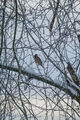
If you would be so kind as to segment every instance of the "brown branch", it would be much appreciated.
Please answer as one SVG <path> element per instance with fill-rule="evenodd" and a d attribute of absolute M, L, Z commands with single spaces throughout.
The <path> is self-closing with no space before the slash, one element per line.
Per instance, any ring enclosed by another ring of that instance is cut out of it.
<path fill-rule="evenodd" d="M 54 23 L 55 16 L 54 14 L 51 22 L 49 31 L 53 30 L 52 29 L 52 27 Z"/>
<path fill-rule="evenodd" d="M 49 31 L 53 30 L 52 29 L 52 27 L 54 23 L 55 17 L 56 17 L 59 4 L 60 0 L 57 0 L 57 3 L 54 14 L 50 25 Z"/>

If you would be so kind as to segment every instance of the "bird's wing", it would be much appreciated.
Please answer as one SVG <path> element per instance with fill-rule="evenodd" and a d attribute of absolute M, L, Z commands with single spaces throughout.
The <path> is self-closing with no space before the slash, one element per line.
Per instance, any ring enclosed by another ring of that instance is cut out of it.
<path fill-rule="evenodd" d="M 42 65 L 42 62 L 40 58 L 38 56 L 38 59 Z"/>

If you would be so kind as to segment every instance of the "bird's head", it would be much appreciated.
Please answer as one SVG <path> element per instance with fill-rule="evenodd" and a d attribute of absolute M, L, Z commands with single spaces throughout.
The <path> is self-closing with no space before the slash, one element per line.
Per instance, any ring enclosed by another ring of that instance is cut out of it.
<path fill-rule="evenodd" d="M 37 54 L 35 54 L 34 57 L 35 59 L 37 56 Z"/>

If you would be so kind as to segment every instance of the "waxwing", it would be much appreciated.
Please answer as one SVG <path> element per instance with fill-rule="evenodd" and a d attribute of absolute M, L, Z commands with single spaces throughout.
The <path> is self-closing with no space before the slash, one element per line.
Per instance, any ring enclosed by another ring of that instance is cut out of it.
<path fill-rule="evenodd" d="M 41 59 L 39 58 L 37 54 L 35 54 L 34 57 L 34 59 L 37 64 L 42 66 L 43 67 Z"/>

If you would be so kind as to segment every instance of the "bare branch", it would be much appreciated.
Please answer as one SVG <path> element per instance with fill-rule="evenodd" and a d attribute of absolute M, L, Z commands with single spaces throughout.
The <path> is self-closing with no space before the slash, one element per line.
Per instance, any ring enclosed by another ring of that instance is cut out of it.
<path fill-rule="evenodd" d="M 73 98 L 71 99 L 74 99 L 78 102 L 80 103 L 80 100 L 77 94 L 72 93 L 70 88 L 65 86 L 65 87 L 62 85 L 58 83 L 56 83 L 50 79 L 48 79 L 44 77 L 38 75 L 34 73 L 28 72 L 28 70 L 23 70 L 23 68 L 20 68 L 21 74 L 26 75 L 30 78 L 33 78 L 43 82 L 51 85 L 56 87 L 61 90 L 65 92 Z M 18 68 L 17 67 L 9 66 L 4 65 L 0 64 L 0 68 L 10 70 L 15 72 L 19 72 Z"/>

